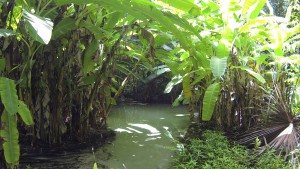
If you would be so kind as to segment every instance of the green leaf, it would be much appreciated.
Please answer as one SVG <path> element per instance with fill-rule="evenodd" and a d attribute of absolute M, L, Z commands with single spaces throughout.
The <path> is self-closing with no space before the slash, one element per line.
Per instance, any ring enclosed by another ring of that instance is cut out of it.
<path fill-rule="evenodd" d="M 228 57 L 230 53 L 231 48 L 232 48 L 234 37 L 234 33 L 232 29 L 228 26 L 226 26 L 222 34 L 222 37 L 219 42 L 218 46 L 216 50 L 216 56 L 221 57 Z"/>
<path fill-rule="evenodd" d="M 72 3 L 80 5 L 89 3 L 93 3 L 97 0 L 71 0 L 73 1 L 67 0 L 54 0 L 54 1 L 58 6 L 67 4 L 71 4 Z"/>
<path fill-rule="evenodd" d="M 93 33 L 96 39 L 99 40 L 102 38 L 103 38 L 103 33 L 102 33 L 103 31 L 100 27 L 93 24 L 91 22 L 82 20 L 79 25 L 80 27 L 84 27 L 86 28 Z M 108 34 L 111 32 L 105 32 Z M 110 34 L 109 36 L 111 36 Z"/>
<path fill-rule="evenodd" d="M 182 92 L 181 93 L 177 98 L 176 98 L 172 104 L 173 107 L 176 107 L 180 105 L 180 102 L 184 100 L 184 98 Z"/>
<path fill-rule="evenodd" d="M 273 34 L 272 38 L 269 39 L 273 42 L 274 46 L 274 52 L 276 55 L 277 56 L 283 56 L 284 54 L 283 49 L 283 45 L 284 41 L 282 36 L 285 36 L 281 34 L 285 34 L 281 31 L 282 30 L 276 29 L 272 31 L 272 36 Z"/>
<path fill-rule="evenodd" d="M 193 11 L 193 13 L 199 15 L 201 14 L 201 10 L 200 7 L 193 3 L 185 0 L 184 1 L 182 0 L 161 0 L 161 1 L 170 5 L 171 6 L 175 7 L 177 9 L 181 10 L 185 12 L 189 12 Z"/>
<path fill-rule="evenodd" d="M 85 53 L 83 60 L 83 71 L 85 75 L 94 69 L 95 65 L 95 61 L 93 60 L 93 56 L 95 53 L 99 48 L 99 44 L 97 40 L 95 38 L 90 44 Z"/>
<path fill-rule="evenodd" d="M 164 93 L 170 93 L 174 86 L 182 82 L 183 79 L 182 76 L 178 75 L 176 77 L 175 75 L 167 85 L 164 91 Z"/>
<path fill-rule="evenodd" d="M 50 19 L 46 18 L 33 14 L 30 13 L 25 10 L 23 10 L 24 15 L 23 15 L 28 31 L 29 35 L 35 40 L 43 44 L 48 44 L 51 38 L 53 26 L 53 22 Z"/>
<path fill-rule="evenodd" d="M 17 113 L 18 109 L 18 98 L 15 84 L 13 80 L 4 77 L 0 77 L 0 90 L 1 100 L 7 112 L 11 115 L 13 115 Z"/>
<path fill-rule="evenodd" d="M 159 22 L 161 25 L 171 31 L 177 37 L 184 49 L 188 50 L 187 51 L 191 50 L 191 54 L 195 54 L 194 48 L 191 47 L 189 41 L 184 33 L 178 29 L 178 27 L 173 23 L 179 23 L 177 24 L 182 25 L 177 19 L 171 18 L 164 13 L 160 10 L 155 7 L 155 4 L 145 0 L 122 1 L 120 0 L 112 0 L 108 1 L 104 0 L 76 0 L 72 1 L 66 0 L 55 0 L 55 2 L 59 5 L 74 3 L 75 4 L 80 4 L 93 3 L 106 6 L 114 10 L 119 11 L 123 11 L 134 17 L 149 23 L 149 19 Z M 190 25 L 185 25 L 185 29 L 187 29 L 194 33 L 195 28 L 192 25 L 188 24 Z M 199 36 L 198 34 L 197 32 L 197 36 Z"/>
<path fill-rule="evenodd" d="M 264 6 L 266 2 L 266 0 L 245 0 L 244 3 L 242 11 L 242 14 L 247 14 L 248 18 L 253 19 L 257 17 Z"/>
<path fill-rule="evenodd" d="M 4 70 L 6 65 L 6 61 L 5 58 L 0 58 L 0 71 L 3 71 Z"/>
<path fill-rule="evenodd" d="M 191 87 L 190 79 L 190 75 L 185 75 L 183 79 L 183 83 L 181 84 L 183 84 L 183 88 L 184 98 L 188 99 L 192 96 Z"/>
<path fill-rule="evenodd" d="M 124 14 L 120 12 L 113 12 L 113 13 L 109 15 L 108 19 L 105 23 L 104 29 L 111 29 L 115 28 L 116 25 L 118 21 L 124 17 Z"/>
<path fill-rule="evenodd" d="M 64 35 L 72 30 L 76 29 L 75 21 L 76 22 L 74 19 L 70 18 L 66 17 L 68 18 L 65 18 L 58 23 L 54 28 L 52 34 L 52 39 L 55 40 L 60 37 Z"/>
<path fill-rule="evenodd" d="M 23 101 L 19 100 L 18 111 L 19 114 L 26 125 L 32 125 L 33 123 L 33 121 L 31 113 L 27 106 Z"/>
<path fill-rule="evenodd" d="M 7 37 L 12 36 L 16 34 L 14 31 L 6 29 L 0 29 L 0 37 Z"/>
<path fill-rule="evenodd" d="M 165 65 L 161 65 L 154 68 L 155 69 L 154 72 L 147 77 L 142 81 L 146 84 L 147 84 L 155 79 L 161 75 L 167 72 L 170 72 L 170 69 Z"/>
<path fill-rule="evenodd" d="M 18 135 L 17 124 L 16 115 L 10 115 L 5 109 L 2 113 L 1 120 L 2 125 L 4 126 L 2 130 L 1 131 L 1 137 L 2 137 L 4 141 L 3 146 L 5 159 L 7 163 L 13 166 L 18 164 L 20 153 L 20 147 L 18 143 L 19 133 Z"/>
<path fill-rule="evenodd" d="M 250 67 L 244 66 L 232 66 L 231 69 L 236 68 L 238 68 L 246 71 L 251 75 L 257 79 L 259 81 L 264 84 L 265 82 L 266 84 L 266 80 L 259 74 L 253 71 Z"/>
<path fill-rule="evenodd" d="M 218 78 L 224 75 L 227 65 L 227 57 L 219 58 L 215 56 L 214 55 L 211 59 L 210 64 L 210 66 L 212 70 L 213 75 Z"/>
<path fill-rule="evenodd" d="M 98 169 L 97 164 L 95 161 L 93 168 L 94 169 Z"/>
<path fill-rule="evenodd" d="M 220 89 L 220 83 L 213 83 L 206 89 L 203 101 L 202 116 L 202 120 L 205 121 L 209 121 L 211 118 L 214 111 L 215 105 L 218 98 L 219 93 Z"/>
<path fill-rule="evenodd" d="M 267 16 L 261 17 L 260 15 L 260 17 L 253 19 L 249 19 L 246 24 L 245 24 L 241 27 L 239 29 L 239 33 L 245 32 L 249 32 L 253 30 L 256 30 L 252 28 L 256 27 L 260 27 L 261 25 L 278 23 L 287 22 L 285 18 L 273 16 Z M 299 33 L 300 29 L 298 26 L 298 31 Z M 295 27 L 296 29 L 297 31 L 297 27 Z"/>

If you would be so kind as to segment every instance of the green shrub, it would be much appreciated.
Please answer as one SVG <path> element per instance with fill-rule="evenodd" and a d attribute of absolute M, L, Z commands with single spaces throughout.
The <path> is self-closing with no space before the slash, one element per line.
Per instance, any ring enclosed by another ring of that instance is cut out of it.
<path fill-rule="evenodd" d="M 232 168 L 237 169 L 260 168 L 264 168 L 268 169 L 277 168 L 289 168 L 288 164 L 284 162 L 283 158 L 279 158 L 279 156 L 272 150 L 267 151 L 266 153 L 258 157 L 249 154 L 249 150 L 245 147 L 237 145 L 230 144 L 230 143 L 223 134 L 224 133 L 208 130 L 202 133 L 201 139 L 190 139 L 183 150 L 177 153 L 174 160 L 173 168 L 184 169 L 193 169 L 197 168 L 210 169 L 217 169 L 221 168 L 223 169 Z"/>

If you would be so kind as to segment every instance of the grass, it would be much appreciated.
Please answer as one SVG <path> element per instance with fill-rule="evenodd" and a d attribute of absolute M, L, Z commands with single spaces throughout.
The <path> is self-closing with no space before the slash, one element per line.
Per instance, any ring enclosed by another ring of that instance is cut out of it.
<path fill-rule="evenodd" d="M 245 147 L 239 145 L 235 145 L 229 142 L 223 133 L 209 130 L 203 132 L 200 138 L 193 138 L 188 140 L 183 150 L 178 152 L 174 159 L 173 168 L 182 169 L 193 169 L 197 168 L 202 169 L 275 169 L 279 168 L 284 169 L 291 168 L 288 162 L 285 162 L 284 158 L 280 156 L 273 150 L 267 150 L 264 154 L 259 156 L 253 155 L 249 153 L 250 150 Z"/>

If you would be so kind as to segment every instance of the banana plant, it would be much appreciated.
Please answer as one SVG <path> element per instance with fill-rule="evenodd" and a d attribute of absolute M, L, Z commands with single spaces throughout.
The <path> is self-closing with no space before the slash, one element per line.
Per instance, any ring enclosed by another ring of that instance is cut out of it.
<path fill-rule="evenodd" d="M 18 142 L 19 135 L 18 133 L 17 124 L 18 114 L 26 125 L 33 125 L 33 120 L 30 111 L 23 101 L 19 100 L 18 99 L 16 88 L 14 81 L 5 77 L 0 77 L 0 91 L 1 101 L 4 106 L 4 110 L 3 110 L 1 118 L 2 128 L 0 131 L 1 136 L 4 141 L 3 146 L 4 151 L 5 159 L 9 166 L 12 168 L 18 164 L 20 153 L 20 146 Z"/>

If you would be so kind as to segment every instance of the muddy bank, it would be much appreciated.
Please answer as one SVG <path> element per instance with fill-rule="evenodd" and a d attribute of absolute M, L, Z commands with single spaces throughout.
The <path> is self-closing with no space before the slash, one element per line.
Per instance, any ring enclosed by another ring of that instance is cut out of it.
<path fill-rule="evenodd" d="M 115 132 L 111 130 L 107 129 L 100 130 L 91 130 L 88 138 L 82 143 L 77 142 L 75 141 L 71 141 L 67 142 L 63 145 L 57 146 L 49 146 L 31 147 L 27 145 L 21 145 L 21 153 L 19 169 L 50 169 L 54 168 L 59 169 L 64 169 L 68 168 L 81 169 L 92 168 L 94 161 L 94 157 L 93 152 L 98 148 L 106 144 L 110 144 L 114 140 L 115 136 Z M 106 168 L 104 165 L 98 164 L 98 168 Z M 106 152 L 108 158 L 110 158 L 110 153 Z"/>

